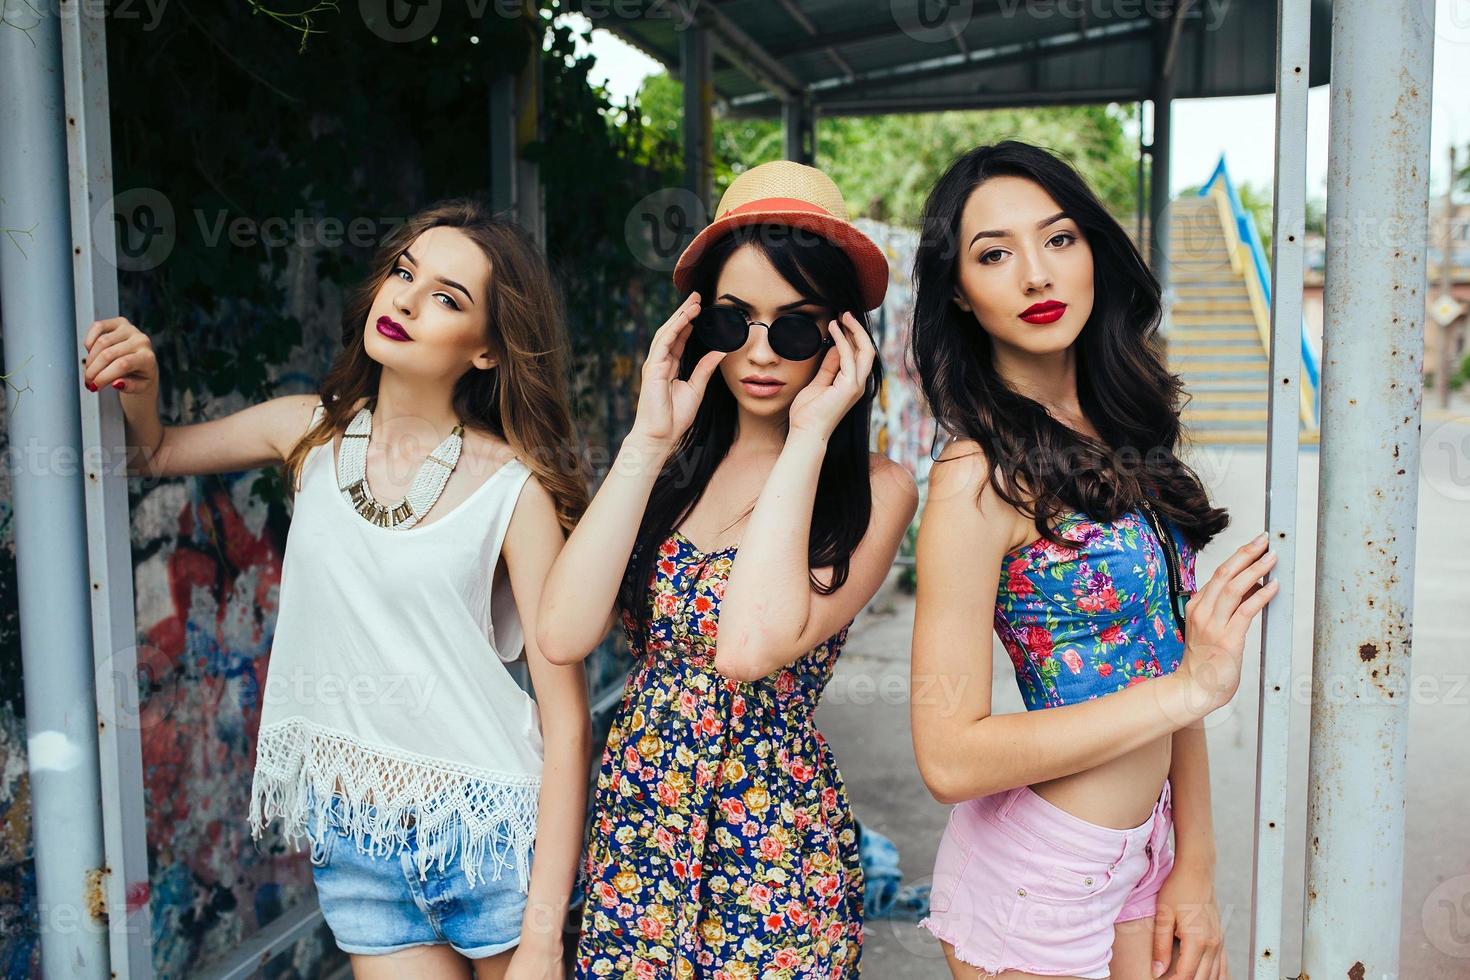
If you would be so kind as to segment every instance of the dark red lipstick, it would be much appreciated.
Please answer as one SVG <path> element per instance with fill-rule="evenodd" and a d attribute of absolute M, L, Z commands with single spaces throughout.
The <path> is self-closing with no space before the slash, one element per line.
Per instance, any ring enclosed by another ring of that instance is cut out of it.
<path fill-rule="evenodd" d="M 1035 304 L 1019 314 L 1020 318 L 1028 322 L 1038 324 L 1047 324 L 1055 322 L 1063 315 L 1067 307 L 1066 303 L 1050 300 Z"/>
<path fill-rule="evenodd" d="M 399 341 L 409 341 L 413 339 L 402 326 L 388 316 L 383 314 L 378 320 L 376 326 L 379 333 L 388 338 Z"/>

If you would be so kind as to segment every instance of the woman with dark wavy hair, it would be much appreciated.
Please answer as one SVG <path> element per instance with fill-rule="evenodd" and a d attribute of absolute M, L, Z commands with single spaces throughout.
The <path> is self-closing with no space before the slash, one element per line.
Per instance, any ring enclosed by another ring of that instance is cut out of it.
<path fill-rule="evenodd" d="M 912 704 L 913 736 L 921 774 L 936 799 L 954 805 L 936 860 L 927 929 L 940 940 L 953 976 L 1148 978 L 1163 974 L 1180 939 L 1171 977 L 1212 980 L 1228 976 L 1213 886 L 1214 850 L 1203 718 L 1230 700 L 1238 686 L 1246 631 L 1278 587 L 1258 581 L 1274 566 L 1264 534 L 1237 550 L 1197 592 L 1194 556 L 1229 523 L 1226 511 L 1212 506 L 1198 476 L 1179 458 L 1181 381 L 1168 370 L 1156 345 L 1160 289 L 1126 234 L 1072 167 L 1043 149 L 1010 140 L 970 150 L 951 166 L 927 199 L 917 259 L 911 354 L 939 428 L 950 437 L 931 469 L 917 549 L 918 590 L 912 665 L 916 691 L 938 683 L 956 697 Z M 992 714 L 992 628 L 1009 654 L 1027 712 Z"/>
<path fill-rule="evenodd" d="M 357 977 L 462 976 L 539 980 L 562 975 L 562 933 L 575 882 L 583 822 L 591 731 L 584 672 L 548 662 L 530 634 L 547 571 L 588 500 L 576 453 L 566 389 L 564 321 L 549 271 L 529 235 L 469 199 L 444 202 L 413 215 L 380 245 L 367 277 L 343 310 L 342 347 L 315 394 L 280 397 L 198 425 L 164 427 L 158 412 L 158 367 L 148 337 L 123 317 L 96 322 L 86 335 L 85 385 L 119 390 L 134 472 L 156 477 L 227 472 L 283 463 L 295 501 L 279 587 L 279 611 L 264 687 L 249 816 L 254 836 L 279 817 L 288 838 L 310 838 L 312 871 L 323 916 Z M 536 699 L 519 688 L 507 665 L 525 656 Z"/>
<path fill-rule="evenodd" d="M 612 725 L 598 778 L 584 872 L 585 906 L 575 974 L 580 980 L 608 977 L 671 980 L 729 976 L 846 980 L 860 975 L 863 883 L 855 824 L 838 767 L 812 716 L 855 618 L 884 580 L 917 504 L 917 491 L 903 467 L 869 450 L 869 418 L 880 367 L 864 314 L 880 304 L 888 279 L 887 261 L 875 243 L 847 221 L 841 194 L 825 173 L 790 161 L 772 161 L 745 171 L 726 189 L 715 218 L 682 253 L 673 278 L 688 298 L 654 334 L 644 365 L 636 419 L 610 471 L 552 570 L 538 625 L 541 646 L 556 663 L 576 663 L 619 621 L 637 658 Z"/>

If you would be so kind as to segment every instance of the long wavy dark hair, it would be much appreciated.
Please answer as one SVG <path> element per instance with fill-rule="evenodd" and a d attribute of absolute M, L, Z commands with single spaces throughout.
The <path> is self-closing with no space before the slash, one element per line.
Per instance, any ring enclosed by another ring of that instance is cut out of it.
<path fill-rule="evenodd" d="M 618 609 L 633 616 L 637 636 L 646 644 L 650 619 L 649 584 L 661 545 L 701 499 L 716 468 L 729 451 L 736 434 L 737 402 L 718 369 L 711 377 L 694 420 L 663 467 L 652 489 L 618 595 Z M 836 591 L 848 579 L 850 557 L 867 530 L 871 513 L 869 446 L 871 406 L 882 380 L 882 364 L 876 357 L 862 397 L 837 425 L 829 440 L 816 488 L 808 550 L 809 569 L 833 567 L 832 581 L 825 586 L 809 575 L 812 589 L 823 595 Z M 746 243 L 758 248 L 786 281 L 801 293 L 831 308 L 834 312 L 849 311 L 868 330 L 855 268 L 845 253 L 825 239 L 781 225 L 761 224 L 738 227 L 711 244 L 694 271 L 692 287 L 706 303 L 713 303 L 719 273 L 731 253 Z M 680 376 L 686 378 L 709 349 L 691 335 L 681 357 Z"/>
<path fill-rule="evenodd" d="M 1229 525 L 1228 511 L 1212 506 L 1197 474 L 1178 457 L 1182 379 L 1168 369 L 1155 343 L 1161 311 L 1160 287 L 1127 234 L 1071 165 L 1044 149 L 1014 140 L 976 147 L 955 160 L 930 193 L 923 212 L 922 236 L 914 262 L 915 304 L 909 354 L 940 430 L 978 442 L 988 462 L 991 482 L 1002 499 L 1034 519 L 1039 535 L 1062 546 L 1051 522 L 1063 510 L 1079 511 L 1098 521 L 1111 521 L 1138 506 L 1146 494 L 1197 549 Z M 1080 228 L 1094 261 L 1094 306 L 1075 343 L 1079 407 L 1103 440 L 1094 440 L 1056 419 L 1042 405 L 1008 385 L 995 368 L 990 335 L 952 301 L 957 289 L 961 214 L 970 194 L 986 180 L 1004 175 L 1029 179 L 1045 190 Z"/>
<path fill-rule="evenodd" d="M 287 486 L 294 492 L 308 450 L 329 442 L 349 424 L 359 400 L 375 401 L 382 368 L 364 349 L 364 325 L 376 293 L 395 267 L 402 252 L 429 228 L 453 227 L 478 244 L 492 266 L 487 302 L 486 338 L 497 361 L 492 369 L 466 371 L 456 382 L 452 396 L 454 410 L 467 426 L 486 430 L 509 443 L 554 499 L 560 525 L 569 532 L 586 508 L 589 498 L 581 452 L 576 450 L 574 425 L 568 397 L 567 342 L 563 309 L 547 266 L 535 242 L 518 225 L 470 198 L 455 198 L 422 209 L 392 231 L 375 252 L 369 273 L 345 303 L 342 320 L 342 347 L 318 388 L 325 410 L 320 421 L 303 435 L 286 459 Z"/>

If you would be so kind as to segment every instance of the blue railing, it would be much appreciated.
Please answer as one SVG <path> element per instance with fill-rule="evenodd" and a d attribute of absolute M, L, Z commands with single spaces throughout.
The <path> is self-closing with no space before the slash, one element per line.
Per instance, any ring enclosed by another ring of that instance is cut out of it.
<path fill-rule="evenodd" d="M 1214 170 L 1199 192 L 1199 196 L 1206 196 L 1217 181 L 1222 181 L 1240 241 L 1246 244 L 1262 294 L 1269 307 L 1272 301 L 1269 266 L 1253 215 L 1244 208 L 1226 166 L 1223 152 Z M 1318 357 L 1309 340 L 1304 318 L 1299 333 L 1302 364 L 1313 393 L 1312 404 L 1314 419 L 1318 412 L 1316 395 L 1319 390 L 1319 364 Z"/>

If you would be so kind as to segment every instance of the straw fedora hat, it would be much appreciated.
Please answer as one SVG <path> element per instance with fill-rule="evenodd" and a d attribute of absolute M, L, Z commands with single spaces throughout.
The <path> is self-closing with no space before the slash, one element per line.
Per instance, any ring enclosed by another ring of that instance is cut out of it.
<path fill-rule="evenodd" d="M 693 268 L 712 242 L 737 227 L 761 223 L 784 224 L 817 233 L 844 251 L 854 263 L 866 312 L 881 305 L 887 288 L 889 270 L 885 254 L 871 239 L 849 222 L 843 197 L 830 177 L 815 168 L 784 159 L 760 164 L 739 175 L 724 192 L 717 207 L 715 219 L 694 238 L 679 257 L 672 276 L 677 289 L 689 293 Z"/>

